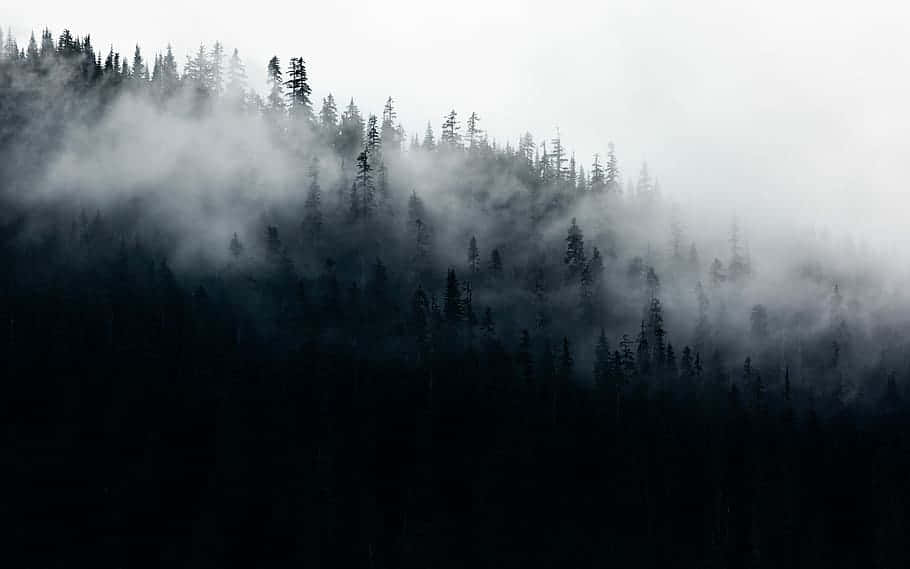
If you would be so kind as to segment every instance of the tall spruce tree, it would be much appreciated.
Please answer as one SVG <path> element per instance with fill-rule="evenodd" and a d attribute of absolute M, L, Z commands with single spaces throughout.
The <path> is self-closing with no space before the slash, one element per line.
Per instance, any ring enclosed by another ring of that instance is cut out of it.
<path fill-rule="evenodd" d="M 571 224 L 566 239 L 566 252 L 563 261 L 567 268 L 566 279 L 575 283 L 579 279 L 583 270 L 586 265 L 586 258 L 584 248 L 584 238 L 582 230 L 577 224 L 576 219 L 572 218 Z"/>
<path fill-rule="evenodd" d="M 287 88 L 288 110 L 291 118 L 295 120 L 301 120 L 310 122 L 314 119 L 312 105 L 310 98 L 311 90 L 309 85 L 305 63 L 302 57 L 291 58 L 288 66 L 287 75 L 287 80 L 283 83 Z"/>

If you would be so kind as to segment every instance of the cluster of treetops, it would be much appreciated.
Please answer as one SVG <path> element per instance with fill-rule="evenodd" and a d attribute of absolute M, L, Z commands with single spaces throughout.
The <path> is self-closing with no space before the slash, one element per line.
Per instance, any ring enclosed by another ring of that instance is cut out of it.
<path fill-rule="evenodd" d="M 249 312 L 235 322 L 256 321 L 259 335 L 274 333 L 293 311 L 308 333 L 284 339 L 288 346 L 300 341 L 337 342 L 337 329 L 356 336 L 366 329 L 383 330 L 388 337 L 372 336 L 357 348 L 377 359 L 396 353 L 406 365 L 424 366 L 466 351 L 495 351 L 512 362 L 524 377 L 540 376 L 540 382 L 577 381 L 614 393 L 618 401 L 630 384 L 640 383 L 656 389 L 718 389 L 737 397 L 744 390 L 756 407 L 792 404 L 791 367 L 799 368 L 800 401 L 815 408 L 842 409 L 848 385 L 870 385 L 852 404 L 873 407 L 886 400 L 890 409 L 901 401 L 896 376 L 882 365 L 844 374 L 848 338 L 841 294 L 836 284 L 831 295 L 830 326 L 798 347 L 775 348 L 768 310 L 760 304 L 749 307 L 751 345 L 732 374 L 730 360 L 744 351 L 712 324 L 710 306 L 726 287 L 743 287 L 752 277 L 751 259 L 734 222 L 728 264 L 715 259 L 704 272 L 694 242 L 686 248 L 677 215 L 670 220 L 671 254 L 658 261 L 652 252 L 622 260 L 623 240 L 614 229 L 597 226 L 593 248 L 572 214 L 582 202 L 599 208 L 609 201 L 621 215 L 659 216 L 653 211 L 666 211 L 657 185 L 643 164 L 637 183 L 627 182 L 625 192 L 612 142 L 603 164 L 596 154 L 588 176 L 556 135 L 549 147 L 525 133 L 516 146 L 489 141 L 475 112 L 468 117 L 464 136 L 455 110 L 445 116 L 438 142 L 429 123 L 422 139 L 413 135 L 408 148 L 390 96 L 380 118 L 370 115 L 365 121 L 353 100 L 340 115 L 330 93 L 315 112 L 304 59 L 293 57 L 284 71 L 277 56 L 267 62 L 268 92 L 264 98 L 248 88 L 244 66 L 236 48 L 227 60 L 220 42 L 187 57 L 181 74 L 170 46 L 149 65 L 137 45 L 130 63 L 111 47 L 106 55 L 95 51 L 89 35 L 81 38 L 64 29 L 56 41 L 47 29 L 21 49 L 12 35 L 1 40 L 0 76 L 9 108 L 2 149 L 8 152 L 30 119 L 24 111 L 17 124 L 16 106 L 23 92 L 36 89 L 45 99 L 59 87 L 100 114 L 122 93 L 140 93 L 164 105 L 171 100 L 191 101 L 195 113 L 223 104 L 243 113 L 260 114 L 273 128 L 277 140 L 307 163 L 301 211 L 283 212 L 232 235 L 220 263 L 187 270 L 180 280 L 196 297 L 211 295 L 213 286 L 234 299 L 232 310 Z M 493 244 L 484 254 L 476 236 L 465 232 L 463 248 L 437 242 L 441 220 L 414 190 L 403 190 L 395 171 L 411 154 L 441 161 L 456 158 L 467 168 L 484 173 L 485 187 L 458 188 L 457 199 L 471 215 L 482 215 L 482 223 L 521 222 L 501 235 L 487 230 Z M 90 221 L 84 209 L 75 215 L 54 246 L 68 254 L 67 270 L 84 270 L 84 263 L 113 263 L 170 275 L 167 239 L 131 235 L 123 205 Z M 658 263 L 668 282 L 694 290 L 694 320 L 676 325 L 683 345 L 673 345 L 665 326 Z M 463 204 L 492 204 L 496 176 L 505 172 L 519 180 L 527 191 L 503 213 Z M 302 139 L 330 150 L 342 172 L 331 195 L 322 194 L 319 159 L 294 142 Z M 561 243 L 543 238 L 543 229 L 565 218 L 567 227 Z M 23 224 L 15 219 L 7 224 L 8 238 Z M 637 332 L 609 336 L 621 325 Z M 388 336 L 403 340 L 393 351 Z M 263 309 L 262 296 L 271 298 L 270 310 Z M 36 154 L 52 155 L 52 143 Z M 127 264 L 122 256 L 141 256 Z"/>

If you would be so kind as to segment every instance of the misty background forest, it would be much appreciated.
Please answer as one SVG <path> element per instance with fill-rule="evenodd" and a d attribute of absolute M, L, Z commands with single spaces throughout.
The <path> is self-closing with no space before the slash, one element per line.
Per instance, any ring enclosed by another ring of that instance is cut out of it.
<path fill-rule="evenodd" d="M 0 390 L 5 440 L 2 451 L 8 566 L 391 567 L 907 567 L 910 457 L 907 437 L 910 311 L 904 270 L 889 251 L 842 232 L 751 218 L 748 208 L 708 218 L 660 187 L 657 164 L 628 163 L 607 139 L 602 155 L 576 157 L 557 131 L 496 141 L 485 133 L 480 113 L 440 109 L 440 120 L 426 125 L 400 125 L 392 96 L 382 109 L 360 109 L 351 94 L 314 101 L 304 57 L 248 62 L 216 42 L 178 62 L 173 51 L 96 49 L 90 36 L 44 31 L 25 42 L 6 33 L 0 40 Z M 268 90 L 261 95 L 247 85 L 245 64 L 268 68 Z"/>

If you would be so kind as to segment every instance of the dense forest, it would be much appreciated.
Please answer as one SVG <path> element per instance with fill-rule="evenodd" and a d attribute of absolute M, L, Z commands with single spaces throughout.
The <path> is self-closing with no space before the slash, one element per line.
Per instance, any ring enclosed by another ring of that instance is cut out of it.
<path fill-rule="evenodd" d="M 907 439 L 910 303 L 888 253 L 828 230 L 800 227 L 772 231 L 740 210 L 720 220 L 695 217 L 660 186 L 647 164 L 622 164 L 612 142 L 603 154 L 579 159 L 556 130 L 551 139 L 492 140 L 478 114 L 440 113 L 441 121 L 406 133 L 391 96 L 377 116 L 329 96 L 314 102 L 304 57 L 267 61 L 268 92 L 250 90 L 240 53 L 202 45 L 179 66 L 171 47 L 147 59 L 138 45 L 130 56 L 94 48 L 91 37 L 44 31 L 21 47 L 9 33 L 0 37 L 0 405 L 3 418 L 4 518 L 8 520 L 6 566 L 390 567 L 907 567 L 909 563 L 910 443 Z"/>

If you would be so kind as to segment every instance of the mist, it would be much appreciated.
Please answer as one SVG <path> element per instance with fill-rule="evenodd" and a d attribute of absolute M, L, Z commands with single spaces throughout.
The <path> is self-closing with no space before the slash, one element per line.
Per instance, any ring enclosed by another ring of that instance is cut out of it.
<path fill-rule="evenodd" d="M 562 563 L 577 544 L 588 560 L 642 560 L 656 543 L 697 565 L 726 558 L 728 566 L 774 566 L 812 554 L 854 558 L 902 527 L 892 509 L 907 477 L 879 480 L 850 454 L 898 453 L 890 438 L 908 419 L 910 303 L 900 187 L 903 78 L 890 71 L 901 57 L 871 8 L 800 6 L 779 22 L 773 7 L 611 3 L 577 17 L 544 18 L 522 3 L 506 3 L 450 22 L 496 39 L 455 49 L 419 26 L 436 26 L 436 7 L 319 7 L 312 18 L 352 19 L 350 43 L 295 50 L 281 32 L 268 48 L 213 24 L 204 31 L 232 41 L 197 44 L 195 6 L 165 40 L 152 17 L 154 46 L 136 48 L 128 25 L 39 33 L 33 46 L 15 27 L 3 38 L 0 80 L 0 319 L 7 324 L 0 359 L 6 363 L 5 410 L 28 439 L 26 454 L 70 438 L 61 455 L 104 454 L 83 476 L 114 486 L 113 507 L 136 532 L 110 551 L 112 566 L 127 560 L 129 547 L 153 532 L 140 518 L 148 490 L 191 518 L 200 502 L 213 508 L 157 545 L 162 559 L 225 560 L 234 547 L 243 560 L 277 559 L 349 566 L 433 566 L 452 535 L 480 540 L 480 555 L 523 566 L 552 520 L 569 520 L 541 559 Z M 871 529 L 850 543 L 837 540 L 847 521 L 818 522 L 821 461 L 858 485 L 888 488 L 868 499 Z M 365 64 L 359 29 L 372 14 L 372 31 L 395 21 L 417 35 L 388 34 L 386 63 Z M 223 539 L 234 527 L 251 536 L 262 516 L 269 517 L 267 548 Z M 544 50 L 534 39 L 563 20 L 576 31 Z M 675 467 L 700 498 L 690 505 L 663 475 Z M 784 514 L 806 544 L 799 555 L 779 531 Z M 249 516 L 228 510 L 220 492 L 245 493 Z M 781 513 L 766 501 L 786 493 L 806 514 Z M 531 514 L 522 481 L 540 489 L 546 506 Z M 45 433 L 29 402 L 62 417 Z M 686 508 L 703 508 L 706 527 L 687 527 Z M 275 477 L 278 491 L 269 499 L 250 491 Z M 512 551 L 495 537 L 510 532 L 522 546 Z M 765 479 L 744 475 L 742 452 Z M 535 521 L 526 526 L 507 523 L 515 510 Z M 317 46 L 337 26 L 314 26 Z M 595 496 L 599 513 L 586 515 L 586 496 Z M 618 514 L 606 527 L 597 520 L 610 508 Z M 871 438 L 850 448 L 858 428 Z M 186 489 L 165 483 L 187 474 Z M 594 554 L 599 538 L 614 548 Z"/>

